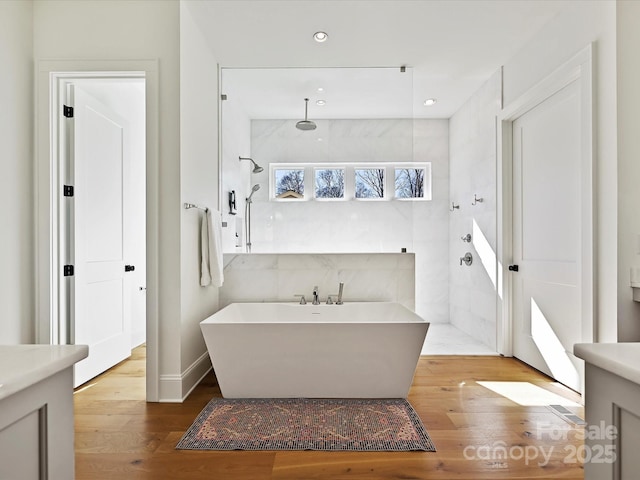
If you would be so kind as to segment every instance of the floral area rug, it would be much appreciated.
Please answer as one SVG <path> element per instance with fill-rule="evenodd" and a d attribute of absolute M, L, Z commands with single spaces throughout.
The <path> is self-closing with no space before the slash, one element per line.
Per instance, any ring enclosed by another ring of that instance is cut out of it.
<path fill-rule="evenodd" d="M 405 399 L 231 399 L 213 398 L 177 444 L 176 449 L 203 450 L 309 450 L 338 451 L 435 451 L 435 447 L 419 417 L 411 405 Z"/>

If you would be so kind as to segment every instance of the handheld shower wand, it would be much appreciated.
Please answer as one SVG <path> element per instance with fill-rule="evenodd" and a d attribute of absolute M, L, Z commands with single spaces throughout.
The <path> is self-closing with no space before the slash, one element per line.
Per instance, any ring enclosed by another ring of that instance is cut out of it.
<path fill-rule="evenodd" d="M 251 192 L 249 196 L 246 200 L 247 203 L 252 203 L 252 197 L 256 191 L 257 191 L 260 189 L 260 185 L 259 184 L 255 184 L 252 188 Z"/>
<path fill-rule="evenodd" d="M 251 253 L 251 211 L 252 197 L 256 191 L 260 190 L 260 185 L 256 184 L 252 187 L 250 195 L 246 198 L 245 209 L 245 220 L 246 242 L 246 249 L 247 253 Z"/>

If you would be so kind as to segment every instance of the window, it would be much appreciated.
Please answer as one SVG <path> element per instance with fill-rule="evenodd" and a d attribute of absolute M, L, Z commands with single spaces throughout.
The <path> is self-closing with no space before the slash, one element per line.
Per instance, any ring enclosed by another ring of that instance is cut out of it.
<path fill-rule="evenodd" d="M 270 163 L 270 199 L 277 201 L 348 200 L 363 200 L 386 201 L 396 200 L 409 201 L 417 201 L 432 200 L 431 183 L 431 166 L 429 162 L 363 163 L 314 163 L 304 164 Z"/>
<path fill-rule="evenodd" d="M 298 168 L 291 169 L 275 168 L 273 177 L 275 185 L 275 198 L 284 199 L 300 199 L 304 198 L 304 169 Z"/>
<path fill-rule="evenodd" d="M 399 199 L 425 198 L 425 192 L 426 168 L 422 167 L 415 168 L 408 167 L 404 168 L 395 168 L 395 197 Z"/>
<path fill-rule="evenodd" d="M 344 198 L 345 190 L 345 172 L 344 168 L 320 168 L 315 170 L 315 197 L 318 199 L 340 199 Z"/>
<path fill-rule="evenodd" d="M 364 199 L 380 199 L 384 198 L 385 190 L 385 168 L 368 168 L 364 169 L 360 168 L 355 168 L 355 198 Z"/>

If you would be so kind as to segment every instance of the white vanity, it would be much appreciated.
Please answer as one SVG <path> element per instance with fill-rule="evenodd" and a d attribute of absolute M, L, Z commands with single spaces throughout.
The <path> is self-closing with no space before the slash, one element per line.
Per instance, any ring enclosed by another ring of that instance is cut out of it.
<path fill-rule="evenodd" d="M 640 343 L 614 343 L 609 344 L 575 344 L 574 354 L 586 361 L 585 381 L 585 411 L 588 427 L 584 453 L 585 480 L 628 480 L 637 479 L 640 467 L 640 382 Z"/>
<path fill-rule="evenodd" d="M 74 430 L 73 407 L 73 365 L 88 356 L 88 346 L 72 345 L 57 346 L 43 345 L 17 345 L 13 346 L 0 346 L 0 479 L 41 480 L 66 480 L 74 478 Z"/>

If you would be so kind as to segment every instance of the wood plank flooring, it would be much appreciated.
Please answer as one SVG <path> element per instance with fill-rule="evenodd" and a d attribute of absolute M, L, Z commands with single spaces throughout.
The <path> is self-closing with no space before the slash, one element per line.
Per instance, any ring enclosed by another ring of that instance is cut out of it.
<path fill-rule="evenodd" d="M 244 452 L 180 451 L 173 448 L 200 411 L 213 396 L 221 396 L 213 374 L 209 374 L 183 404 L 158 404 L 145 402 L 145 348 L 140 346 L 130 359 L 79 388 L 75 395 L 75 428 L 76 478 L 80 480 L 134 479 L 165 480 L 241 480 L 442 479 L 446 480 L 513 479 L 583 479 L 583 468 L 572 453 L 583 443 L 580 439 L 581 428 L 567 422 L 545 405 L 527 405 L 533 397 L 519 403 L 476 383 L 480 381 L 521 382 L 522 386 L 534 385 L 579 403 L 578 395 L 514 359 L 497 357 L 449 356 L 425 356 L 421 358 L 408 399 L 419 414 L 437 448 L 437 452 L 376 453 L 362 452 Z M 566 407 L 583 418 L 583 408 Z"/>

